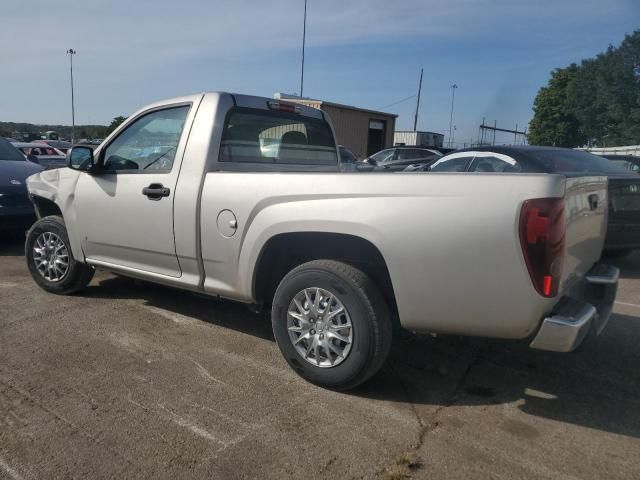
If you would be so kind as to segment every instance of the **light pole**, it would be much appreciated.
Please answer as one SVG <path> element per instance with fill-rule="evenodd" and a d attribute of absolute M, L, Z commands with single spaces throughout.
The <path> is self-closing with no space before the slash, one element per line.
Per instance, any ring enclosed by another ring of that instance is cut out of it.
<path fill-rule="evenodd" d="M 74 94 L 73 71 L 73 57 L 77 52 L 73 49 L 69 49 L 65 52 L 69 55 L 70 61 L 70 73 L 71 95 L 71 99 L 72 121 L 72 143 L 75 143 L 75 122 L 74 99 Z"/>
<path fill-rule="evenodd" d="M 452 124 L 453 118 L 454 105 L 455 95 L 455 91 L 458 87 L 457 84 L 452 84 L 454 85 L 451 85 L 452 92 L 451 111 L 450 116 L 449 137 L 449 147 L 451 147 L 452 143 L 452 130 L 453 122 Z"/>
<path fill-rule="evenodd" d="M 301 73 L 300 98 L 304 97 L 303 96 L 304 71 L 304 60 L 305 52 L 306 30 L 307 4 L 307 0 L 304 0 L 304 8 L 303 29 L 302 50 Z"/>

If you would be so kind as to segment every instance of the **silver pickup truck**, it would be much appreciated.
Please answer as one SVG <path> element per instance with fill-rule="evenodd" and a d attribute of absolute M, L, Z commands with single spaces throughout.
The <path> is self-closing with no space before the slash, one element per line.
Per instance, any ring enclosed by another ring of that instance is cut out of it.
<path fill-rule="evenodd" d="M 349 389 L 372 377 L 387 358 L 395 324 L 411 331 L 530 340 L 531 347 L 562 352 L 577 348 L 588 332 L 600 333 L 608 320 L 617 289 L 618 269 L 598 263 L 605 235 L 607 204 L 606 178 L 534 174 L 422 173 L 342 173 L 331 124 L 323 111 L 264 98 L 226 93 L 206 93 L 154 103 L 133 114 L 95 150 L 76 146 L 68 153 L 68 168 L 41 172 L 28 178 L 28 190 L 40 218 L 28 233 L 25 250 L 29 269 L 36 283 L 49 292 L 68 295 L 88 285 L 96 267 L 137 278 L 259 306 L 271 305 L 274 336 L 286 360 L 304 379 L 328 388 Z"/>

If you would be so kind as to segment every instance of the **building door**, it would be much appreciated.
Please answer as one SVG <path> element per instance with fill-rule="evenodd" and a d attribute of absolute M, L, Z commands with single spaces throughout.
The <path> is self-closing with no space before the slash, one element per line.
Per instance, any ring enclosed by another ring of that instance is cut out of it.
<path fill-rule="evenodd" d="M 385 142 L 386 132 L 386 121 L 382 120 L 369 120 L 368 138 L 367 145 L 367 157 L 385 148 L 386 146 Z"/>

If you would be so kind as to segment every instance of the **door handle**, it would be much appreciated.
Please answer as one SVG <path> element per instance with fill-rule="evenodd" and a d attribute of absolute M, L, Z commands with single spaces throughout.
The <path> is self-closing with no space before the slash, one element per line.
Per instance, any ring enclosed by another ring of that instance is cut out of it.
<path fill-rule="evenodd" d="M 170 189 L 165 187 L 159 183 L 153 183 L 146 187 L 142 188 L 142 194 L 146 196 L 152 200 L 159 200 L 163 197 L 166 197 L 170 195 Z"/>

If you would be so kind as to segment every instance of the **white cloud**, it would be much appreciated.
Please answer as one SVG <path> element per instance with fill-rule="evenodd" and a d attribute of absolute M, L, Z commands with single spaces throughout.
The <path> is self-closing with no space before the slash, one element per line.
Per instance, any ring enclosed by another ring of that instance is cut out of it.
<path fill-rule="evenodd" d="M 129 85 L 144 72 L 201 58 L 223 61 L 266 50 L 276 51 L 299 50 L 301 39 L 303 0 L 56 0 L 23 0 L 3 5 L 0 20 L 0 86 L 0 105 L 16 107 L 15 94 L 42 101 L 46 97 L 55 108 L 62 108 L 63 103 L 56 93 L 66 88 L 67 76 L 65 52 L 70 46 L 78 50 L 78 60 L 84 72 L 91 72 L 91 79 L 85 78 L 84 88 L 103 93 L 116 86 Z M 490 34 L 505 31 L 505 42 L 518 24 L 545 24 L 548 20 L 577 22 L 606 16 L 618 5 L 630 5 L 636 0 L 475 0 L 308 0 L 308 43 L 310 47 L 409 39 L 419 37 L 454 37 Z M 24 105 L 25 115 L 33 116 L 37 109 L 30 105 Z M 56 115 L 33 120 L 53 120 Z M 0 118 L 8 120 L 4 113 L 0 109 Z M 18 115 L 10 108 L 6 109 L 12 115 Z"/>

